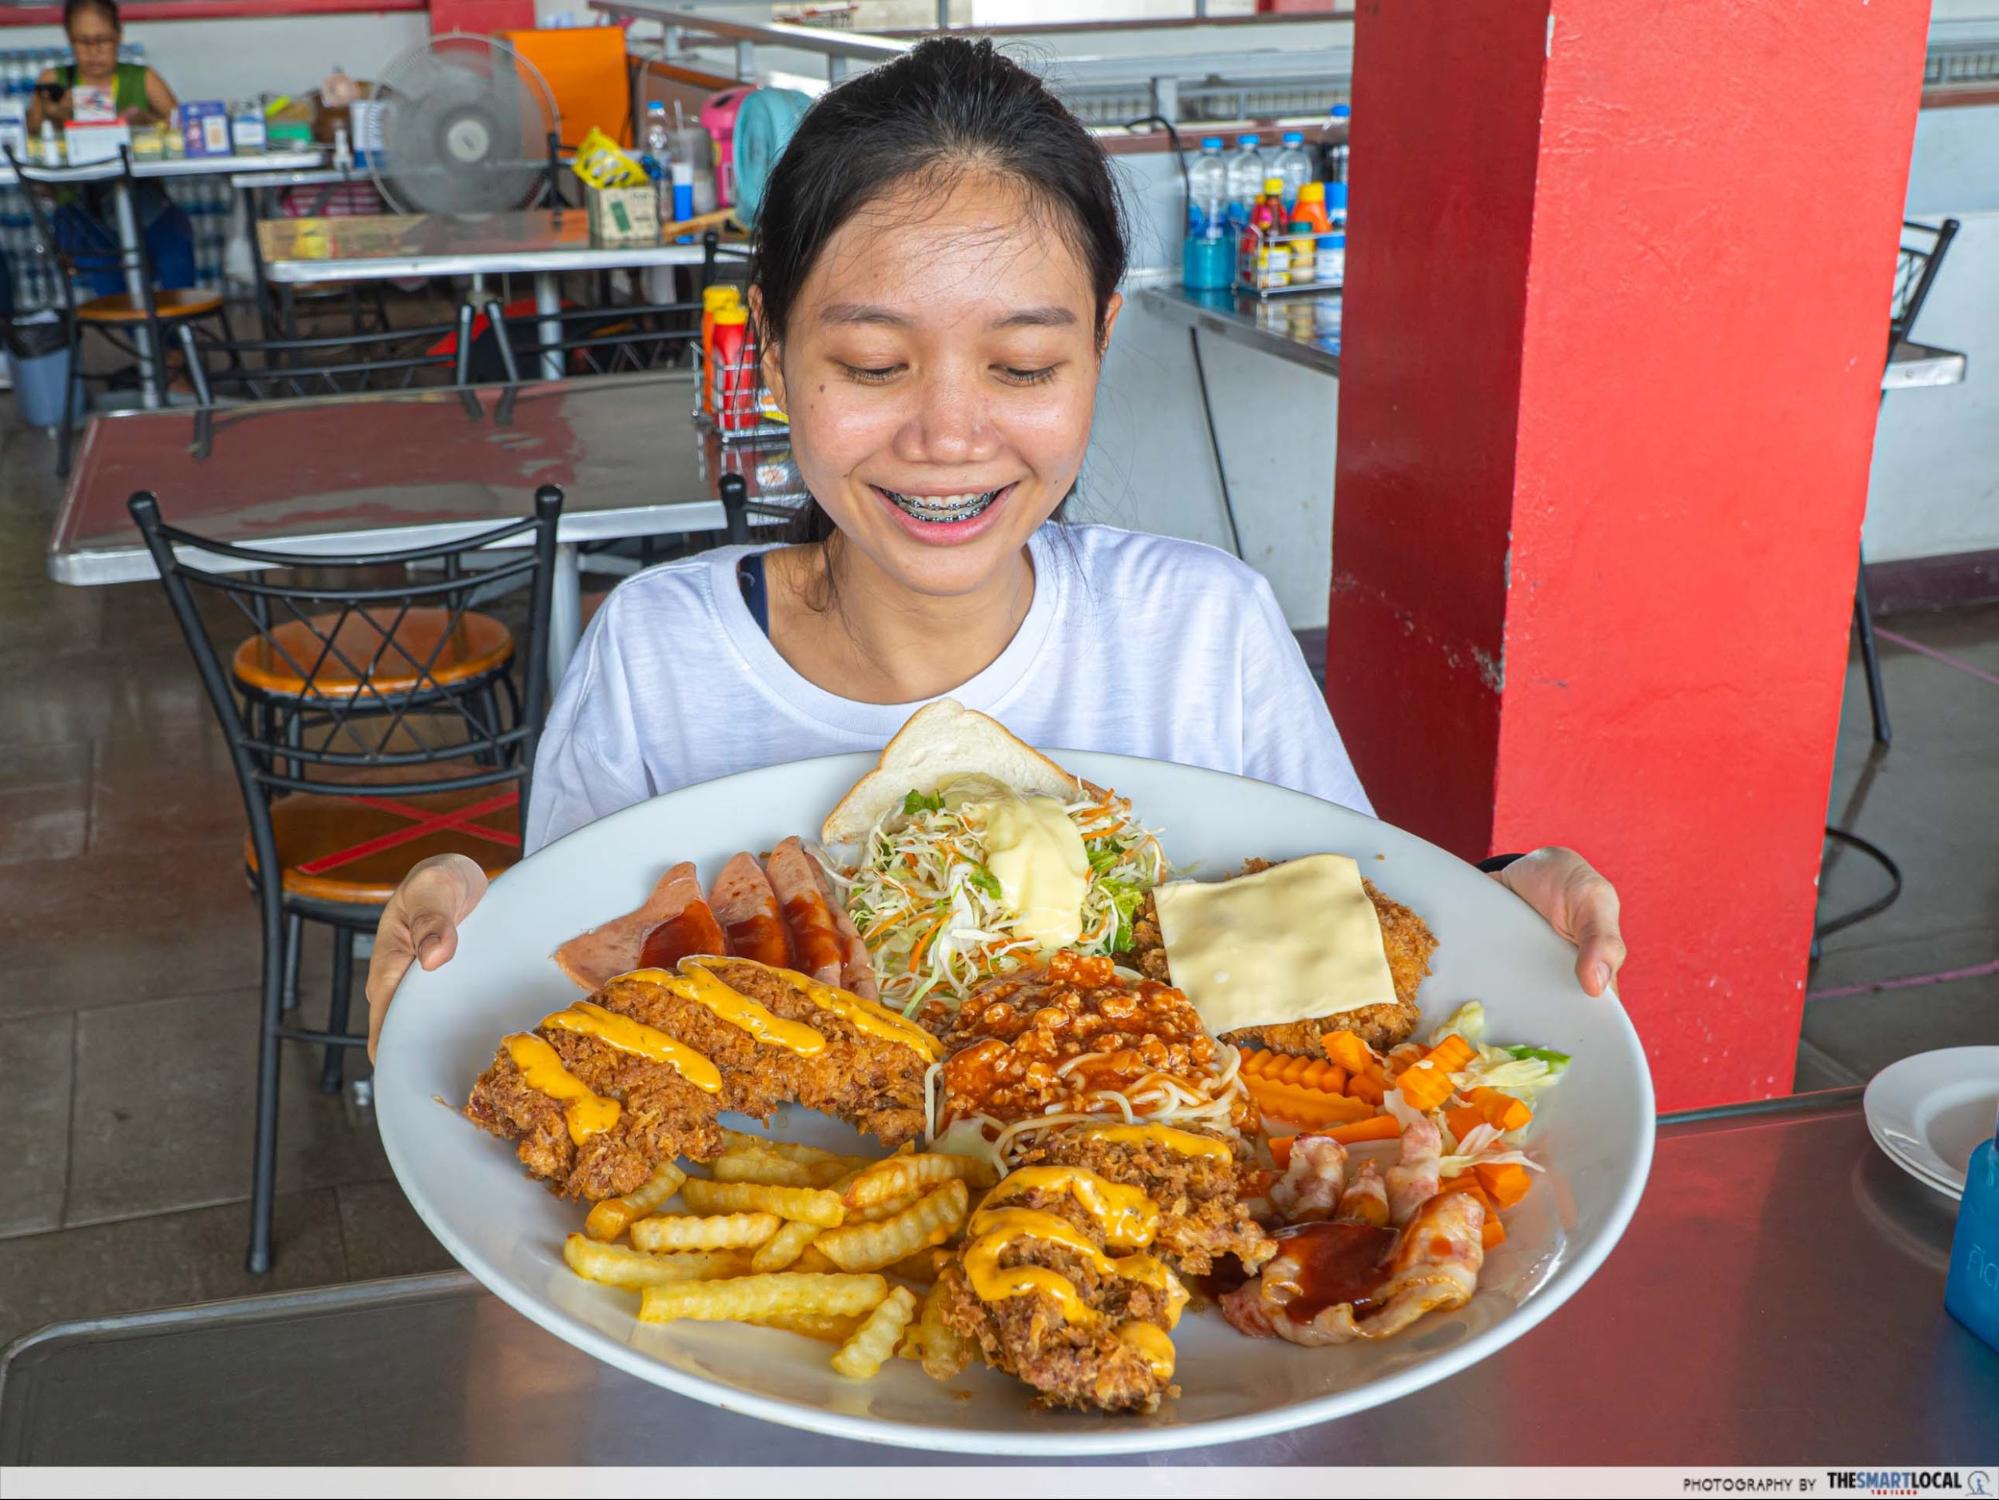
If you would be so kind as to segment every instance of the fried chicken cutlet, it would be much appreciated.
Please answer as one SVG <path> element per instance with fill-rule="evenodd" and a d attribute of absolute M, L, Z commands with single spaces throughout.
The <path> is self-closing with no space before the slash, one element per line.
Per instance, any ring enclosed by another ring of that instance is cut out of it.
<path fill-rule="evenodd" d="M 1022 1166 L 1058 1165 L 1082 1168 L 1104 1180 L 1140 1189 L 1159 1209 L 1152 1249 L 1185 1275 L 1209 1275 L 1218 1259 L 1232 1254 L 1252 1273 L 1274 1253 L 1274 1244 L 1240 1199 L 1239 1166 L 1221 1136 L 1202 1130 L 1173 1131 L 1114 1126 L 1069 1128 L 1042 1137 L 1023 1154 Z M 1200 1151 L 1197 1142 L 1213 1142 L 1222 1149 L 1211 1154 Z"/>
<path fill-rule="evenodd" d="M 1363 879 L 1363 888 L 1376 910 L 1397 1001 L 1327 1017 L 1229 1032 L 1220 1040 L 1239 1046 L 1254 1046 L 1297 1055 L 1326 1056 L 1321 1038 L 1332 1031 L 1350 1030 L 1378 1051 L 1385 1051 L 1409 1037 L 1420 1018 L 1416 995 L 1438 942 L 1421 917 L 1408 907 L 1389 898 L 1371 882 Z M 1133 952 L 1120 958 L 1151 978 L 1170 982 L 1170 969 L 1152 894 L 1147 892 L 1135 914 Z M 1272 861 L 1249 859 L 1240 874 L 1253 874 L 1272 867 Z"/>
<path fill-rule="evenodd" d="M 1173 1392 L 1174 1353 L 1169 1335 L 1188 1299 L 1185 1289 L 1166 1261 L 1133 1245 L 1133 1217 L 1095 1214 L 1074 1189 L 1037 1189 L 1007 1199 L 1005 1178 L 968 1226 L 966 1244 L 944 1264 L 937 1283 L 938 1315 L 952 1331 L 976 1343 L 986 1362 L 1033 1386 L 1044 1404 L 1148 1413 Z"/>
<path fill-rule="evenodd" d="M 923 1079 L 935 1045 L 902 1022 L 912 1042 L 855 997 L 831 990 L 825 1003 L 810 998 L 811 982 L 746 960 L 703 959 L 713 973 L 638 971 L 611 980 L 590 1000 L 547 1018 L 531 1035 L 508 1038 L 474 1088 L 465 1113 L 485 1130 L 515 1142 L 523 1165 L 563 1197 L 603 1198 L 634 1190 L 663 1162 L 680 1157 L 709 1160 L 724 1148 L 715 1115 L 726 1109 L 764 1119 L 786 1101 L 838 1115 L 892 1147 L 916 1136 L 923 1127 Z M 678 1063 L 652 1054 L 677 1046 L 685 1054 Z M 578 1031 L 575 1015 L 595 1010 L 610 1019 L 592 1018 Z M 619 1031 L 619 1020 L 638 1023 L 638 1032 Z M 552 1057 L 540 1057 L 534 1042 L 552 1050 Z"/>

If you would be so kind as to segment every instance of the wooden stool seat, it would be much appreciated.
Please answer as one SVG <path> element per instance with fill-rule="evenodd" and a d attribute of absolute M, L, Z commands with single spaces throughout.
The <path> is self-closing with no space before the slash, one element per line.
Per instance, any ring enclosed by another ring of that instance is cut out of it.
<path fill-rule="evenodd" d="M 159 289 L 154 292 L 155 314 L 162 320 L 178 320 L 214 314 L 222 307 L 222 297 L 218 292 L 187 289 Z M 105 324 L 129 324 L 144 321 L 145 311 L 126 293 L 91 298 L 77 306 L 76 315 L 81 322 Z"/>
<path fill-rule="evenodd" d="M 519 859 L 520 816 L 518 786 L 506 783 L 442 793 L 404 795 L 392 782 L 365 796 L 291 793 L 274 800 L 270 812 L 285 893 L 323 902 L 381 906 L 416 862 L 441 853 L 461 853 L 473 859 L 492 877 Z M 258 867 L 253 842 L 245 837 L 245 861 L 254 877 Z"/>
<path fill-rule="evenodd" d="M 273 696 L 351 699 L 363 693 L 388 697 L 469 682 L 505 666 L 514 653 L 513 635 L 498 618 L 468 610 L 456 616 L 442 607 L 422 607 L 398 612 L 352 610 L 335 631 L 336 614 L 291 621 L 244 641 L 233 654 L 232 669 L 238 682 Z"/>

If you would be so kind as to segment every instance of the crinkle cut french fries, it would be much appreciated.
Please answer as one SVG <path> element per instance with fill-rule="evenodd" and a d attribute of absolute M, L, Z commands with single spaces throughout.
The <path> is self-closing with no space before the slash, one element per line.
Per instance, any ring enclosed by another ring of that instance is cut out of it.
<path fill-rule="evenodd" d="M 655 1325 L 684 1321 L 731 1321 L 778 1329 L 836 1345 L 831 1366 L 849 1379 L 872 1379 L 898 1351 L 921 1360 L 926 1370 L 945 1379 L 963 1366 L 970 1350 L 937 1319 L 929 1289 L 946 1246 L 963 1230 L 973 1199 L 992 1185 L 993 1173 L 977 1158 L 904 1150 L 877 1161 L 725 1130 L 725 1148 L 704 1179 L 667 1163 L 640 1189 L 592 1206 L 583 1233 L 568 1236 L 563 1259 L 578 1276 L 640 1294 L 639 1321 Z M 890 1285 L 890 1276 L 919 1286 Z"/>

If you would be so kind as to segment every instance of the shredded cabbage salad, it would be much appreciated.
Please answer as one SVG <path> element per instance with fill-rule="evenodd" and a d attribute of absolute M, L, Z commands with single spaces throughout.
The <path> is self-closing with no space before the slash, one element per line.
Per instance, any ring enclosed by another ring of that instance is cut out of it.
<path fill-rule="evenodd" d="M 1015 970 L 1035 955 L 1034 942 L 1014 934 L 1016 918 L 1004 901 L 999 880 L 988 867 L 979 832 L 960 815 L 964 805 L 990 790 L 974 777 L 931 794 L 909 791 L 899 813 L 883 819 L 870 833 L 859 866 L 833 872 L 849 914 L 873 958 L 882 1000 L 909 1015 L 932 995 L 955 1006 L 983 979 Z M 1132 945 L 1132 919 L 1145 893 L 1164 878 L 1168 867 L 1156 832 L 1133 821 L 1129 801 L 1112 792 L 1067 804 L 1066 811 L 1082 835 L 1089 863 L 1077 951 L 1094 956 L 1127 951 Z"/>

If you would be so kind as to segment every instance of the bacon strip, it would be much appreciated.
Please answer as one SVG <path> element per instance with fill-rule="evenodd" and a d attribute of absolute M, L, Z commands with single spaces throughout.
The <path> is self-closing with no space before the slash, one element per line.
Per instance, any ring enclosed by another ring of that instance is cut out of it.
<path fill-rule="evenodd" d="M 614 977 L 642 966 L 642 956 L 648 934 L 661 925 L 681 915 L 690 903 L 701 899 L 701 889 L 693 863 L 683 862 L 670 867 L 641 906 L 567 942 L 554 953 L 555 962 L 579 987 L 592 992 Z"/>
<path fill-rule="evenodd" d="M 1386 1185 L 1392 1223 L 1400 1227 L 1409 1222 L 1413 1214 L 1439 1191 L 1442 1142 L 1440 1128 L 1426 1115 L 1409 1122 L 1402 1131 L 1399 1161 L 1386 1171 Z"/>
<path fill-rule="evenodd" d="M 1288 1224 L 1329 1218 L 1342 1200 L 1348 1153 L 1343 1143 L 1328 1136 L 1301 1135 L 1295 1140 L 1286 1172 L 1271 1185 L 1269 1199 Z"/>
<path fill-rule="evenodd" d="M 777 845 L 767 860 L 769 879 L 779 900 L 801 971 L 823 983 L 837 985 L 842 981 L 846 951 L 814 864 L 796 835 Z"/>
<path fill-rule="evenodd" d="M 774 967 L 795 968 L 796 956 L 772 886 L 753 855 L 744 851 L 731 858 L 715 879 L 711 890 L 713 910 L 725 933 L 729 953 Z"/>

